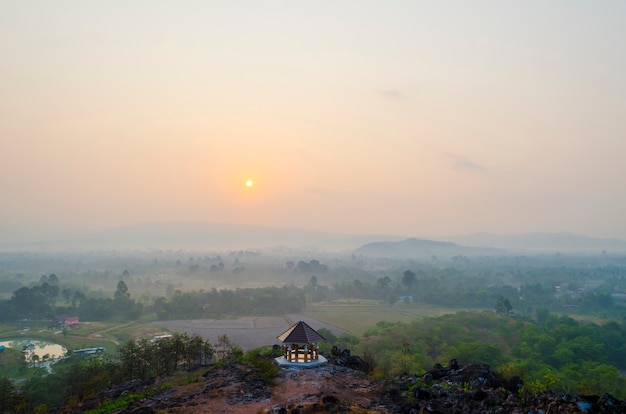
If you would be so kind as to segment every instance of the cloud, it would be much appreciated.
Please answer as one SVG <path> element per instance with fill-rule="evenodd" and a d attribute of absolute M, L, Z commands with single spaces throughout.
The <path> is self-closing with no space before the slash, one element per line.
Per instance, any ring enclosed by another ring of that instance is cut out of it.
<path fill-rule="evenodd" d="M 408 98 L 405 94 L 400 91 L 396 89 L 389 89 L 382 92 L 383 97 L 390 100 L 397 101 L 404 101 L 408 99 Z"/>
<path fill-rule="evenodd" d="M 457 154 L 448 152 L 443 155 L 452 161 L 452 168 L 455 170 L 461 170 L 479 172 L 484 172 L 487 170 L 482 166 L 464 156 Z"/>

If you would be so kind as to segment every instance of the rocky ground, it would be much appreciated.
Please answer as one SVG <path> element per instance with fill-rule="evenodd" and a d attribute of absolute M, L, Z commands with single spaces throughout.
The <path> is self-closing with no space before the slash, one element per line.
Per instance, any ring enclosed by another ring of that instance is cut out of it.
<path fill-rule="evenodd" d="M 198 377 L 188 384 L 158 391 L 146 398 L 133 402 L 127 407 L 118 409 L 115 413 L 272 413 L 296 414 L 315 413 L 403 413 L 414 414 L 437 413 L 467 413 L 471 414 L 500 413 L 532 414 L 571 413 L 626 413 L 626 403 L 615 399 L 607 394 L 600 396 L 582 396 L 548 392 L 532 395 L 519 395 L 521 381 L 517 378 L 507 381 L 499 380 L 485 364 L 459 366 L 453 361 L 446 367 L 439 366 L 422 376 L 407 375 L 386 380 L 374 380 L 355 368 L 363 368 L 360 358 L 343 355 L 338 358 L 331 358 L 332 363 L 321 367 L 306 369 L 282 369 L 271 385 L 264 383 L 258 371 L 248 364 L 240 363 L 198 371 Z M 79 407 L 63 412 L 82 412 L 122 393 L 135 393 L 151 389 L 159 389 L 159 384 L 135 382 L 108 391 Z"/>

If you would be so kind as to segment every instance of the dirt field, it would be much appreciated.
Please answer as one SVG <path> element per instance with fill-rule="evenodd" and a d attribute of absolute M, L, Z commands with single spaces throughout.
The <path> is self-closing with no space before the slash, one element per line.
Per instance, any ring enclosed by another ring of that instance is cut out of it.
<path fill-rule="evenodd" d="M 151 325 L 161 327 L 171 331 L 184 332 L 190 335 L 197 334 L 215 345 L 219 336 L 226 334 L 232 342 L 236 344 L 246 351 L 263 346 L 279 344 L 277 337 L 299 320 L 303 320 L 314 329 L 326 328 L 336 335 L 345 332 L 338 328 L 298 314 L 291 314 L 280 317 L 243 317 L 239 319 L 227 320 L 203 319 L 190 320 L 158 321 L 151 323 Z"/>

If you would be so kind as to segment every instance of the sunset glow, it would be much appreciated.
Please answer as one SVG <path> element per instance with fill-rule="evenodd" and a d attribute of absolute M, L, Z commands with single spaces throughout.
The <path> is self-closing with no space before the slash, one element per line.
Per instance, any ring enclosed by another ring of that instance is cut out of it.
<path fill-rule="evenodd" d="M 622 191 L 626 167 L 626 123 L 622 112 L 626 105 L 626 32 L 623 28 L 626 2 L 502 2 L 365 2 L 350 0 L 339 2 L 203 2 L 192 3 L 76 2 L 61 8 L 54 2 L 39 2 L 34 14 L 31 2 L 5 2 L 1 13 L 0 116 L 0 241 L 32 240 L 50 234 L 103 229 L 148 221 L 178 221 L 240 223 L 342 232 L 431 236 L 480 232 L 573 232 L 593 236 L 626 238 L 626 191 Z"/>

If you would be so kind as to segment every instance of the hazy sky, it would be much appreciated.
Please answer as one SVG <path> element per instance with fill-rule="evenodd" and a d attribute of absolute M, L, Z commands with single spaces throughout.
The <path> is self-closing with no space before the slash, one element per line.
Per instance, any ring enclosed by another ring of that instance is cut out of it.
<path fill-rule="evenodd" d="M 340 232 L 396 234 L 421 237 L 485 231 L 497 233 L 569 231 L 588 235 L 626 238 L 626 3 L 622 1 L 243 1 L 0 1 L 0 241 L 20 241 L 52 233 L 109 228 L 150 221 L 198 221 L 287 226 Z"/>

